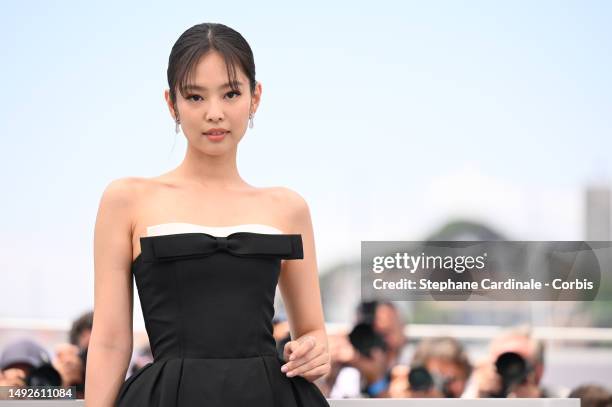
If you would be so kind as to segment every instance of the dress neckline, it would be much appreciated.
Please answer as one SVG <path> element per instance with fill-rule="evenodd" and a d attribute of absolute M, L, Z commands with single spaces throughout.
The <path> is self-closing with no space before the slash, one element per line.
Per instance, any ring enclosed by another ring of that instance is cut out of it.
<path fill-rule="evenodd" d="M 169 235 L 192 233 L 206 233 L 214 236 L 218 236 L 218 231 L 223 229 L 228 230 L 237 229 L 230 233 L 229 231 L 224 235 L 226 236 L 238 232 L 246 232 L 260 234 L 286 234 L 282 230 L 267 224 L 254 223 L 219 226 L 213 226 L 184 222 L 168 222 L 145 227 L 148 233 L 143 237 L 148 238 Z M 131 262 L 132 269 L 142 256 L 142 246 L 141 251 Z M 168 233 L 151 234 L 150 229 L 155 230 L 154 228 L 158 228 L 158 230 L 164 230 Z"/>
<path fill-rule="evenodd" d="M 201 229 L 210 229 L 214 230 L 231 229 L 242 228 L 240 229 L 254 229 L 258 231 L 264 230 L 267 232 L 273 232 L 283 234 L 284 232 L 277 228 L 270 225 L 257 223 L 252 223 L 232 225 L 216 226 L 205 225 L 185 222 L 170 222 L 147 226 L 147 236 L 155 236 L 150 233 L 150 231 L 155 229 L 160 230 L 182 229 L 186 230 Z M 248 231 L 250 230 L 243 230 Z"/>

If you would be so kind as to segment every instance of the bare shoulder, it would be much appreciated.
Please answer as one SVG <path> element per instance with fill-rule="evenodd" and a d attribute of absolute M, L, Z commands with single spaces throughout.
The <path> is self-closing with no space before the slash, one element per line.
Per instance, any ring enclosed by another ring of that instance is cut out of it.
<path fill-rule="evenodd" d="M 266 188 L 266 194 L 272 207 L 281 217 L 286 230 L 292 230 L 301 229 L 305 223 L 310 222 L 310 213 L 308 203 L 302 195 L 295 191 L 289 188 L 281 186 Z"/>
<path fill-rule="evenodd" d="M 306 209 L 308 205 L 304 197 L 297 192 L 289 188 L 281 186 L 265 188 L 266 195 L 276 204 L 283 207 L 287 210 L 292 212 Z"/>
<path fill-rule="evenodd" d="M 132 205 L 136 203 L 139 197 L 144 191 L 145 189 L 150 188 L 151 180 L 145 178 L 135 177 L 123 177 L 111 181 L 106 187 L 102 196 L 102 200 L 108 204 L 115 206 L 124 208 Z"/>
<path fill-rule="evenodd" d="M 137 212 L 137 206 L 140 201 L 141 196 L 153 187 L 153 181 L 149 179 L 137 177 L 123 177 L 111 181 L 105 188 L 100 201 L 101 208 L 105 208 L 116 217 L 121 218 L 132 226 L 132 215 Z"/>

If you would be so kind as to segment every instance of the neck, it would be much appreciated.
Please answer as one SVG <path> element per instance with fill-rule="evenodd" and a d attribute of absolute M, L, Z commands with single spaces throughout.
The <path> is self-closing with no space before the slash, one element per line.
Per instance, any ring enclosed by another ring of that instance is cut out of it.
<path fill-rule="evenodd" d="M 209 155 L 188 147 L 184 160 L 176 169 L 176 174 L 191 182 L 193 182 L 206 187 L 224 189 L 239 186 L 244 186 L 246 183 L 241 177 L 238 171 L 236 161 L 236 149 L 232 150 L 222 155 Z"/>

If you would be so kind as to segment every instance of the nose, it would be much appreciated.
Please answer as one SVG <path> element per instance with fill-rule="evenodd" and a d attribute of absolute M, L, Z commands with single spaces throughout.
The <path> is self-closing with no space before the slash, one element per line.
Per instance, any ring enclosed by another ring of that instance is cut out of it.
<path fill-rule="evenodd" d="M 216 122 L 221 121 L 223 118 L 223 113 L 220 102 L 214 100 L 214 98 L 211 98 L 211 102 L 210 100 L 209 106 L 205 114 L 205 118 L 207 121 L 211 121 Z"/>

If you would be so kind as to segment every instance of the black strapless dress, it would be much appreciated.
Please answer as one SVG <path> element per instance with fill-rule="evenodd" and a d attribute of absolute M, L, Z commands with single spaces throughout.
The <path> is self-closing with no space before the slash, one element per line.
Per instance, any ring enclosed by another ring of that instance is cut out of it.
<path fill-rule="evenodd" d="M 116 406 L 125 407 L 197 407 L 246 407 L 311 407 L 330 406 L 315 384 L 300 376 L 288 377 L 279 369 L 284 361 L 278 357 L 272 332 L 273 304 L 282 259 L 302 259 L 303 255 L 301 235 L 236 232 L 222 238 L 199 232 L 144 237 L 140 238 L 141 252 L 132 265 L 154 361 L 144 366 L 124 382 L 118 394 Z"/>

